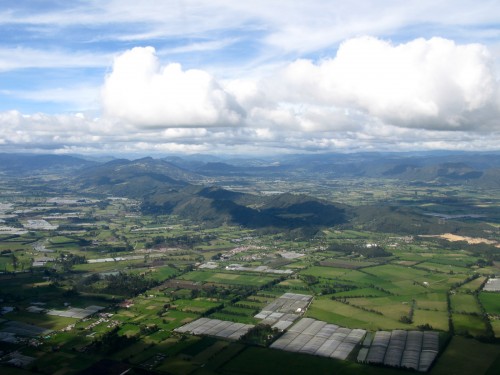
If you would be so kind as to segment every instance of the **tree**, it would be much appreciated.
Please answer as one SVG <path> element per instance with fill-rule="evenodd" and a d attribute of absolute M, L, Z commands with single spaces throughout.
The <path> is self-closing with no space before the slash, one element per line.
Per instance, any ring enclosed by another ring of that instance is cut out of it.
<path fill-rule="evenodd" d="M 14 271 L 16 271 L 18 267 L 18 259 L 14 253 L 12 253 L 11 256 L 11 260 Z"/>

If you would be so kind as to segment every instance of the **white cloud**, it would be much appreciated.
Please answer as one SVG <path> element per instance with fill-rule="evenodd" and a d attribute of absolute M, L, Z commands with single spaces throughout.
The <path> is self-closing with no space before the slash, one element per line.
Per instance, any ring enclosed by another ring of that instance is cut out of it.
<path fill-rule="evenodd" d="M 478 44 L 457 45 L 452 41 L 440 38 L 420 39 L 397 45 L 371 37 L 361 37 L 348 40 L 341 44 L 335 57 L 323 60 L 316 64 L 308 60 L 297 60 L 285 68 L 277 83 L 272 81 L 266 85 L 277 100 L 308 105 L 318 105 L 360 110 L 384 122 L 403 127 L 435 129 L 479 129 L 484 125 L 498 127 L 499 89 L 491 59 L 486 47 Z"/>
<path fill-rule="evenodd" d="M 200 152 L 273 154 L 287 152 L 318 151 L 339 151 L 382 150 L 393 151 L 443 149 L 464 150 L 496 150 L 500 141 L 500 132 L 480 133 L 461 131 L 438 131 L 422 129 L 408 129 L 375 122 L 352 129 L 340 129 L 328 131 L 312 129 L 306 132 L 300 129 L 290 129 L 275 127 L 232 127 L 145 129 L 139 130 L 124 123 L 104 118 L 90 118 L 78 113 L 73 115 L 56 115 L 36 114 L 28 116 L 15 111 L 0 112 L 0 143 L 3 152 L 9 151 L 71 153 L 156 153 L 193 153 Z"/>
<path fill-rule="evenodd" d="M 490 54 L 485 46 L 478 44 L 459 45 L 443 38 L 419 39 L 397 45 L 372 37 L 360 37 L 345 41 L 338 49 L 336 56 L 315 62 L 301 58 L 277 70 L 273 74 L 261 79 L 234 79 L 219 83 L 207 72 L 193 69 L 184 71 L 179 64 L 161 65 L 152 47 L 132 49 L 117 57 L 103 88 L 103 103 L 105 112 L 132 125 L 144 128 L 214 127 L 241 126 L 289 131 L 316 132 L 355 132 L 380 123 L 405 128 L 444 130 L 463 130 L 488 131 L 499 128 L 499 88 Z"/>
<path fill-rule="evenodd" d="M 36 113 L 28 117 L 16 111 L 0 112 L 0 142 L 3 150 L 52 150 L 56 152 L 211 152 L 281 152 L 319 150 L 391 150 L 424 149 L 497 150 L 500 143 L 499 89 L 494 64 L 487 47 L 477 44 L 458 44 L 442 38 L 422 39 L 396 44 L 371 37 L 360 37 L 345 41 L 334 56 L 317 61 L 300 59 L 276 69 L 274 73 L 259 77 L 218 81 L 206 70 L 184 69 L 177 63 L 162 64 L 152 47 L 135 48 L 117 56 L 102 88 L 103 117 L 96 119 L 81 114 L 69 115 L 51 115 Z M 68 91 L 42 90 L 32 93 L 16 92 L 35 100 L 65 101 Z M 91 89 L 81 99 L 91 96 Z"/>
<path fill-rule="evenodd" d="M 205 71 L 192 69 L 184 71 L 180 64 L 172 63 L 165 66 L 161 66 L 153 47 L 136 47 L 116 57 L 113 66 L 113 70 L 106 78 L 102 92 L 103 106 L 106 114 L 125 120 L 135 125 L 151 127 L 186 127 L 233 125 L 238 123 L 242 117 L 241 109 L 229 94 L 223 90 L 213 77 Z"/>

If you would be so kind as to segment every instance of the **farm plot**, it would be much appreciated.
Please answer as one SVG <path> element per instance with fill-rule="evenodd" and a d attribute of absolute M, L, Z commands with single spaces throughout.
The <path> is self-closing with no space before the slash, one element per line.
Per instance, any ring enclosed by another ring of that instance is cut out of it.
<path fill-rule="evenodd" d="M 369 348 L 368 353 L 364 362 L 371 364 L 381 364 L 392 367 L 403 367 L 423 372 L 427 372 L 438 354 L 439 348 L 439 333 L 428 331 L 423 332 L 419 331 L 413 331 L 393 330 L 392 332 L 382 331 L 376 332 L 373 340 Z"/>
<path fill-rule="evenodd" d="M 442 273 L 455 273 L 466 274 L 470 272 L 468 268 L 457 266 L 449 264 L 443 264 L 427 261 L 418 264 L 418 267 L 427 269 L 431 271 L 434 271 Z"/>
<path fill-rule="evenodd" d="M 205 271 L 193 271 L 178 277 L 183 280 L 202 282 L 208 282 L 220 284 L 254 286 L 259 287 L 264 285 L 274 280 L 274 277 L 257 275 L 251 275 L 232 273 L 213 272 Z"/>
<path fill-rule="evenodd" d="M 228 307 L 213 313 L 209 317 L 212 319 L 216 319 L 238 323 L 249 324 L 257 324 L 258 320 L 253 317 L 254 310 L 250 310 L 240 309 L 236 310 L 232 307 Z"/>
<path fill-rule="evenodd" d="M 27 311 L 23 311 L 19 312 L 12 312 L 4 315 L 5 318 L 10 319 L 14 321 L 44 328 L 44 329 L 57 330 L 61 329 L 71 324 L 75 323 L 78 320 L 74 318 L 61 317 L 57 316 L 53 316 L 45 314 L 32 313 Z"/>
<path fill-rule="evenodd" d="M 310 295 L 291 293 L 286 293 L 276 299 L 264 307 L 255 317 L 262 320 L 262 324 L 267 324 L 272 326 L 272 328 L 276 328 L 283 330 L 287 328 L 304 313 L 311 302 L 313 297 Z"/>
<path fill-rule="evenodd" d="M 417 309 L 430 310 L 446 312 L 447 310 L 447 306 L 446 293 L 434 293 L 430 292 L 432 293 L 421 294 L 414 296 L 414 300 L 416 301 L 416 305 Z"/>
<path fill-rule="evenodd" d="M 292 352 L 297 352 L 322 356 L 345 360 L 356 346 L 363 338 L 367 331 L 360 329 L 350 329 L 309 318 L 303 318 L 293 326 L 282 336 L 269 347 Z"/>
<path fill-rule="evenodd" d="M 180 311 L 198 313 L 203 313 L 212 308 L 219 306 L 221 302 L 216 302 L 201 298 L 195 298 L 197 299 L 185 300 L 181 299 L 173 301 L 171 309 L 172 307 Z"/>
<path fill-rule="evenodd" d="M 452 316 L 453 323 L 456 333 L 465 335 L 469 334 L 476 337 L 478 336 L 482 336 L 486 334 L 486 329 L 485 325 L 483 321 L 479 316 L 466 314 L 453 313 Z"/>
<path fill-rule="evenodd" d="M 378 313 L 364 310 L 357 307 L 329 299 L 321 298 L 317 298 L 313 302 L 307 312 L 307 317 L 309 317 L 348 327 L 353 327 L 376 331 L 380 329 L 403 329 L 408 327 L 408 325 L 397 320 L 390 318 Z"/>
<path fill-rule="evenodd" d="M 299 273 L 302 275 L 308 275 L 316 277 L 320 277 L 333 279 L 341 277 L 347 274 L 349 270 L 344 268 L 326 267 L 318 266 L 314 266 L 304 270 Z"/>
<path fill-rule="evenodd" d="M 441 375 L 454 374 L 458 375 L 481 374 L 498 374 L 498 359 L 500 355 L 500 347 L 497 345 L 482 343 L 473 339 L 469 339 L 459 336 L 454 336 L 447 348 L 443 353 L 432 370 L 432 375 Z M 495 359 L 497 364 L 495 367 Z"/>
<path fill-rule="evenodd" d="M 367 312 L 375 312 L 391 319 L 398 320 L 403 315 L 408 315 L 412 304 L 411 297 L 407 296 L 383 296 L 385 297 L 367 298 L 361 298 L 345 299 L 352 306 L 366 309 Z"/>
<path fill-rule="evenodd" d="M 379 283 L 389 291 L 395 294 L 408 295 L 425 294 L 431 292 L 445 292 L 455 283 L 463 281 L 466 275 L 454 275 L 452 276 L 440 274 L 434 274 L 430 272 L 409 267 L 404 267 L 396 265 L 384 265 L 366 269 L 365 273 L 377 278 Z"/>
<path fill-rule="evenodd" d="M 176 329 L 173 331 L 180 333 L 190 333 L 194 335 L 205 335 L 219 337 L 232 340 L 237 340 L 249 331 L 254 325 L 224 321 L 216 319 L 201 318 Z"/>
<path fill-rule="evenodd" d="M 450 296 L 452 310 L 455 312 L 459 312 L 468 314 L 475 313 L 479 314 L 481 311 L 474 296 L 469 294 L 459 293 Z"/>
<path fill-rule="evenodd" d="M 500 293 L 482 292 L 479 294 L 479 298 L 483 306 L 488 314 L 499 315 L 500 315 Z"/>
<path fill-rule="evenodd" d="M 494 335 L 496 338 L 500 338 L 500 319 L 493 319 L 495 320 L 491 320 L 491 324 L 494 334 Z"/>
<path fill-rule="evenodd" d="M 500 292 L 500 278 L 490 278 L 486 283 L 484 286 L 483 290 L 485 291 L 492 292 Z"/>
<path fill-rule="evenodd" d="M 9 321 L 5 323 L 1 328 L 0 332 L 9 333 L 21 336 L 34 337 L 47 334 L 53 331 L 52 330 L 43 328 L 38 326 L 21 322 L 15 321 Z"/>
<path fill-rule="evenodd" d="M 388 293 L 383 291 L 383 290 L 368 287 L 366 288 L 359 288 L 347 291 L 333 293 L 333 296 L 337 298 L 344 298 L 375 297 L 381 297 L 389 295 L 388 294 Z"/>
<path fill-rule="evenodd" d="M 457 289 L 462 292 L 473 292 L 478 290 L 482 285 L 486 278 L 484 277 L 479 277 L 475 279 L 461 286 L 461 287 Z"/>
<path fill-rule="evenodd" d="M 320 266 L 329 267 L 339 268 L 352 269 L 357 269 L 376 265 L 379 264 L 375 262 L 365 261 L 342 260 L 338 259 L 329 259 L 331 260 L 326 260 L 319 262 Z"/>
<path fill-rule="evenodd" d="M 101 306 L 89 306 L 84 309 L 78 308 L 69 308 L 66 310 L 56 310 L 54 309 L 47 311 L 47 314 L 56 316 L 72 318 L 79 319 L 83 319 L 105 308 Z"/>
<path fill-rule="evenodd" d="M 446 331 L 449 329 L 448 317 L 448 313 L 445 311 L 423 310 L 417 309 L 414 312 L 413 321 L 413 325 L 419 327 L 417 326 L 422 326 L 427 325 L 435 329 Z"/>

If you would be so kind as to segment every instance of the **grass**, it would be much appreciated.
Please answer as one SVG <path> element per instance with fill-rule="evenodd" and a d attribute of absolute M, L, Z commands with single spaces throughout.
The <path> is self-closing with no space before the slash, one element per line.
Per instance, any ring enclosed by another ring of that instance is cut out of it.
<path fill-rule="evenodd" d="M 39 369 L 46 373 L 56 374 L 60 369 L 65 369 L 65 372 L 72 373 L 77 373 L 85 368 L 89 366 L 89 364 L 96 360 L 98 358 L 90 358 L 86 356 L 79 355 L 62 352 L 56 352 L 52 353 L 45 353 L 33 364 Z"/>
<path fill-rule="evenodd" d="M 415 326 L 424 325 L 428 324 L 434 329 L 438 330 L 447 331 L 449 330 L 448 321 L 448 316 L 446 311 L 436 311 L 422 310 L 416 309 L 414 312 L 413 321 Z"/>
<path fill-rule="evenodd" d="M 480 313 L 481 311 L 474 296 L 470 294 L 458 293 L 450 296 L 452 309 L 454 312 L 473 313 Z"/>
<path fill-rule="evenodd" d="M 500 356 L 500 346 L 482 343 L 472 339 L 468 339 L 458 336 L 454 336 L 450 343 L 430 372 L 430 375 L 468 375 L 473 374 L 478 375 L 487 374 L 498 374 L 500 369 L 498 359 Z"/>
<path fill-rule="evenodd" d="M 355 289 L 353 290 L 335 293 L 333 295 L 336 297 L 344 297 L 349 298 L 364 297 L 368 296 L 373 297 L 382 297 L 387 295 L 387 293 L 383 292 L 383 291 L 372 288 L 358 288 L 360 289 Z"/>
<path fill-rule="evenodd" d="M 446 293 L 427 293 L 425 294 L 420 294 L 415 296 L 414 299 L 415 299 L 417 308 L 422 309 L 439 311 L 446 312 L 447 310 Z"/>
<path fill-rule="evenodd" d="M 172 305 L 175 305 L 177 310 L 183 311 L 187 312 L 202 313 L 212 308 L 220 305 L 220 302 L 214 302 L 203 299 L 185 300 L 180 299 L 173 302 L 172 301 Z"/>
<path fill-rule="evenodd" d="M 493 331 L 496 338 L 500 338 L 500 319 L 493 319 L 495 320 L 490 320 L 490 322 L 492 326 Z"/>
<path fill-rule="evenodd" d="M 444 264 L 429 262 L 423 262 L 419 264 L 418 265 L 419 268 L 424 268 L 433 271 L 435 271 L 443 273 L 447 273 L 449 274 L 450 272 L 457 273 L 466 274 L 470 272 L 470 270 L 469 269 L 464 267 L 456 266 L 449 264 Z"/>
<path fill-rule="evenodd" d="M 479 294 L 479 298 L 485 309 L 487 313 L 492 314 L 500 315 L 500 293 L 488 292 L 483 292 Z"/>
<path fill-rule="evenodd" d="M 217 370 L 223 374 L 246 375 L 260 374 L 261 375 L 274 375 L 278 374 L 297 375 L 302 375 L 312 373 L 316 375 L 331 374 L 375 375 L 380 374 L 392 375 L 407 374 L 407 371 L 400 370 L 389 368 L 381 368 L 373 366 L 366 366 L 353 362 L 336 360 L 322 357 L 255 347 L 247 347 L 226 364 Z"/>
<path fill-rule="evenodd" d="M 327 245 L 374 242 L 387 246 L 397 241 L 397 246 L 388 248 L 395 256 L 383 259 L 356 261 L 330 250 L 318 251 L 318 239 L 293 241 L 281 235 L 265 235 L 235 227 L 204 229 L 169 216 L 133 218 L 124 218 L 127 206 L 119 202 L 92 213 L 103 217 L 102 221 L 96 222 L 86 236 L 59 236 L 45 232 L 2 241 L 0 250 L 11 248 L 24 264 L 34 255 L 31 243 L 38 238 L 49 238 L 52 244 L 47 246 L 93 258 L 129 255 L 133 252 L 110 253 L 79 249 L 77 238 L 100 239 L 102 246 L 121 244 L 123 235 L 137 250 L 158 235 L 171 236 L 213 234 L 215 239 L 192 250 L 181 249 L 169 250 L 162 256 L 165 266 L 152 267 L 154 258 L 131 261 L 77 265 L 67 279 L 60 279 L 59 286 L 42 279 L 42 270 L 35 270 L 35 274 L 0 275 L 1 288 L 9 302 L 22 310 L 11 318 L 53 328 L 63 327 L 76 320 L 28 313 L 23 310 L 32 301 L 48 302 L 47 307 L 62 308 L 64 302 L 70 302 L 72 306 L 84 307 L 92 304 L 108 306 L 115 301 L 84 294 L 74 297 L 63 297 L 63 293 L 86 272 L 102 272 L 127 269 L 161 281 L 181 273 L 181 269 L 203 257 L 209 259 L 218 252 L 241 245 L 256 245 L 275 253 L 277 248 L 303 251 L 306 256 L 285 266 L 299 271 L 299 279 L 287 279 L 272 287 L 266 288 L 232 305 L 227 302 L 237 294 L 234 290 L 253 291 L 276 279 L 274 275 L 245 272 L 231 272 L 224 269 L 188 272 L 178 277 L 198 283 L 199 295 L 203 295 L 203 283 L 215 283 L 222 292 L 229 288 L 227 300 L 192 299 L 190 288 L 176 290 L 174 285 L 167 290 L 154 288 L 134 298 L 135 305 L 128 310 L 113 308 L 114 315 L 111 319 L 121 321 L 120 334 L 134 335 L 139 333 L 141 325 L 157 325 L 159 330 L 120 350 L 110 357 L 140 365 L 152 364 L 159 353 L 168 356 L 154 369 L 170 373 L 187 373 L 198 375 L 213 373 L 230 374 L 301 374 L 313 372 L 319 374 L 408 374 L 404 371 L 254 347 L 226 341 L 172 333 L 173 329 L 199 317 L 202 313 L 222 303 L 227 305 L 210 317 L 255 324 L 254 312 L 285 292 L 310 294 L 324 292 L 327 287 L 336 289 L 335 297 L 348 299 L 350 305 L 331 300 L 328 295 L 316 297 L 306 315 L 350 328 L 380 329 L 413 329 L 417 326 L 427 324 L 438 330 L 448 331 L 446 292 L 473 272 L 500 273 L 500 263 L 481 269 L 473 266 L 482 255 L 472 256 L 464 246 L 461 250 L 450 249 L 433 239 L 416 237 L 409 243 L 389 238 L 390 234 L 356 231 L 325 230 L 321 241 Z M 40 357 L 37 370 L 47 373 L 76 373 L 101 358 L 99 354 L 88 355 L 75 351 L 93 339 L 86 335 L 95 331 L 97 336 L 109 330 L 106 322 L 88 331 L 82 329 L 98 319 L 77 323 L 75 330 L 51 334 L 40 348 L 23 348 L 27 353 Z M 467 373 L 497 375 L 500 364 L 499 346 L 488 345 L 456 336 L 443 356 L 444 366 L 440 367 L 440 360 L 430 374 Z M 486 333 L 483 321 L 476 315 L 480 310 L 471 292 L 476 291 L 484 280 L 483 276 L 458 288 L 450 300 L 457 333 L 478 336 Z M 328 198 L 336 194 L 355 204 L 388 199 L 387 193 L 411 205 L 415 189 L 419 189 L 419 197 L 425 196 L 427 188 L 413 187 L 407 190 L 394 186 L 387 190 L 386 186 L 369 184 L 361 188 L 356 180 L 347 194 L 335 188 L 324 195 Z M 480 300 L 489 314 L 500 314 L 500 294 L 481 292 Z M 412 325 L 399 322 L 400 316 L 409 314 L 412 300 L 416 301 Z M 255 265 L 279 263 L 272 257 L 245 263 Z M 500 338 L 500 319 L 492 318 L 491 323 L 496 336 Z M 0 270 L 11 267 L 11 257 L 0 257 Z M 309 286 L 304 281 L 304 275 L 317 276 L 319 283 Z M 133 225 L 151 227 L 149 231 L 130 232 Z M 431 203 L 432 209 L 447 212 L 447 207 Z M 344 292 L 340 284 L 352 285 L 358 288 Z M 160 226 L 172 226 L 171 230 L 153 230 Z M 231 240 L 246 236 L 251 237 L 237 243 Z M 241 255 L 264 253 L 257 249 Z M 364 194 L 368 187 L 374 190 L 373 194 Z M 165 309 L 166 303 L 177 306 Z M 377 261 L 390 263 L 376 266 Z M 59 346 L 59 352 L 51 352 Z M 85 211 L 91 213 L 90 205 Z"/>
<path fill-rule="evenodd" d="M 194 271 L 183 275 L 179 278 L 181 279 L 200 282 L 208 282 L 224 284 L 235 285 L 258 286 L 262 286 L 274 280 L 274 278 L 269 276 L 263 276 L 259 274 L 254 275 L 235 273 L 223 273 L 219 272 L 199 271 Z"/>
<path fill-rule="evenodd" d="M 350 299 L 349 302 L 353 305 L 360 306 L 368 309 L 372 309 L 376 311 L 381 312 L 384 316 L 394 320 L 398 320 L 402 315 L 408 315 L 410 308 L 411 304 L 411 300 L 409 297 L 391 296 L 383 296 L 385 297 L 371 298 L 362 298 Z"/>
<path fill-rule="evenodd" d="M 484 323 L 480 317 L 472 315 L 453 313 L 452 317 L 455 333 L 463 335 L 469 334 L 473 336 L 481 336 L 485 334 L 485 327 Z"/>
<path fill-rule="evenodd" d="M 209 318 L 222 320 L 246 324 L 256 324 L 260 321 L 259 320 L 248 315 L 236 315 L 225 312 L 222 310 L 223 311 L 216 312 L 210 315 Z"/>
<path fill-rule="evenodd" d="M 362 310 L 358 308 L 335 301 L 327 299 L 315 299 L 307 312 L 307 316 L 313 318 L 351 328 L 361 328 L 371 330 L 387 329 L 387 330 L 400 328 L 405 329 L 408 325 L 391 318 Z"/>
<path fill-rule="evenodd" d="M 458 290 L 462 292 L 473 292 L 479 289 L 482 284 L 485 280 L 487 278 L 483 277 L 479 277 L 461 286 Z"/>
<path fill-rule="evenodd" d="M 313 276 L 318 277 L 328 278 L 332 279 L 341 277 L 345 275 L 349 272 L 344 268 L 326 267 L 318 266 L 314 266 L 300 272 L 300 274 Z"/>
<path fill-rule="evenodd" d="M 159 281 L 163 281 L 167 279 L 172 277 L 178 273 L 178 270 L 174 268 L 166 266 L 162 267 L 153 268 L 150 273 L 147 274 L 147 277 L 149 277 L 154 280 Z"/>
<path fill-rule="evenodd" d="M 63 317 L 56 316 L 44 314 L 40 314 L 27 312 L 13 312 L 4 315 L 5 318 L 18 321 L 25 323 L 32 324 L 47 329 L 58 330 L 63 328 L 78 321 L 78 319 Z"/>

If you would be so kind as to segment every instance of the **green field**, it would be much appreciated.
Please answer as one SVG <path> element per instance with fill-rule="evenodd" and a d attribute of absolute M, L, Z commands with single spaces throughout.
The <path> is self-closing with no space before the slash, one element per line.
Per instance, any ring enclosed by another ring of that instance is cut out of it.
<path fill-rule="evenodd" d="M 54 330 L 58 330 L 63 328 L 78 321 L 78 319 L 63 317 L 37 313 L 23 312 L 11 312 L 3 316 L 4 318 L 19 321 L 25 323 L 31 324 L 48 329 Z"/>
<path fill-rule="evenodd" d="M 456 334 L 478 336 L 484 336 L 486 331 L 485 330 L 486 328 L 484 323 L 481 318 L 477 316 L 464 314 L 454 313 L 452 316 L 453 323 Z"/>
<path fill-rule="evenodd" d="M 321 357 L 283 351 L 253 347 L 248 347 L 221 368 L 222 373 L 229 374 L 254 375 L 254 374 L 269 375 L 281 374 L 300 375 L 313 373 L 320 375 L 340 374 L 349 375 L 376 375 L 380 374 L 391 375 L 398 375 L 407 374 L 407 371 L 390 368 L 381 368 L 373 366 L 361 365 L 355 362 L 349 361 L 342 361 Z"/>
<path fill-rule="evenodd" d="M 222 284 L 235 285 L 257 286 L 261 286 L 266 284 L 274 280 L 274 278 L 270 276 L 264 276 L 260 274 L 250 275 L 251 274 L 231 273 L 227 273 L 203 271 L 194 271 L 189 273 L 185 274 L 180 277 L 181 279 L 199 282 L 206 282 Z"/>
<path fill-rule="evenodd" d="M 500 293 L 490 292 L 483 292 L 479 294 L 479 298 L 485 309 L 487 313 L 496 315 L 500 315 Z"/>
<path fill-rule="evenodd" d="M 487 278 L 483 277 L 479 277 L 463 285 L 459 288 L 459 291 L 464 292 L 473 292 L 479 289 L 485 280 Z"/>
<path fill-rule="evenodd" d="M 498 345 L 484 344 L 472 339 L 467 339 L 459 336 L 455 336 L 430 372 L 430 375 L 447 375 L 451 374 L 458 375 L 483 374 L 493 375 L 499 373 L 500 367 L 498 366 L 500 357 L 500 348 Z"/>
<path fill-rule="evenodd" d="M 254 169 L 241 180 L 231 175 L 202 181 L 230 187 L 227 194 L 242 200 L 236 202 L 263 214 L 279 198 L 286 204 L 302 200 L 305 193 L 334 203 L 342 200 L 348 218 L 342 224 L 329 227 L 260 226 L 257 222 L 248 227 L 231 220 L 227 211 L 227 222 L 219 226 L 191 217 L 181 217 L 159 206 L 149 213 L 143 199 L 109 199 L 110 192 L 88 191 L 95 200 L 82 204 L 54 204 L 47 200 L 72 189 L 67 182 L 59 185 L 54 175 L 9 185 L 2 179 L 0 183 L 0 201 L 8 203 L 3 223 L 20 227 L 30 219 L 38 219 L 57 213 L 76 213 L 77 218 L 51 220 L 63 227 L 59 230 L 36 230 L 17 236 L 3 236 L 0 240 L 0 297 L 3 306 L 13 306 L 15 311 L 3 315 L 2 319 L 23 322 L 55 330 L 48 336 L 30 343 L 0 343 L 1 362 L 8 361 L 10 351 L 17 350 L 36 359 L 26 370 L 15 369 L 0 363 L 0 373 L 77 374 L 101 359 L 112 359 L 136 366 L 137 373 L 211 375 L 276 374 L 409 374 L 404 370 L 356 363 L 357 347 L 346 361 L 342 361 L 254 346 L 245 343 L 175 332 L 176 328 L 202 317 L 251 324 L 261 322 L 253 316 L 284 293 L 300 293 L 314 296 L 305 316 L 346 327 L 365 329 L 369 331 L 431 329 L 439 332 L 443 350 L 429 374 L 471 374 L 498 375 L 500 364 L 500 345 L 482 343 L 469 338 L 492 339 L 490 325 L 496 338 L 500 339 L 500 293 L 480 292 L 480 287 L 490 274 L 500 274 L 497 249 L 494 245 L 447 241 L 440 236 L 445 233 L 495 240 L 498 236 L 500 199 L 496 190 L 479 190 L 466 185 L 442 184 L 437 180 L 421 185 L 400 180 L 357 178 L 343 180 L 326 171 L 324 176 L 299 179 L 280 176 L 253 176 Z M 98 305 L 106 308 L 88 318 L 80 320 L 27 312 L 33 304 L 49 309 Z M 219 189 L 188 186 L 195 194 L 201 212 L 209 208 L 209 195 Z M 290 274 L 226 270 L 230 264 L 293 270 Z M 167 198 L 172 190 L 162 188 L 159 182 L 148 199 L 155 203 Z M 136 260 L 84 263 L 83 255 L 87 259 L 137 256 Z M 45 256 L 57 258 L 45 266 L 32 268 L 32 261 Z M 291 192 L 280 198 L 261 193 L 270 190 Z M 304 254 L 294 260 L 282 256 L 288 251 Z M 444 344 L 451 326 L 455 333 L 448 347 Z M 303 218 L 303 214 L 285 213 L 280 218 Z M 364 252 L 373 243 L 385 251 Z M 205 262 L 215 262 L 216 269 L 199 268 Z M 56 252 L 44 253 L 43 246 Z"/>
<path fill-rule="evenodd" d="M 481 311 L 474 296 L 470 294 L 457 293 L 450 296 L 452 310 L 456 312 L 471 313 L 475 313 L 479 314 Z"/>
<path fill-rule="evenodd" d="M 344 268 L 324 267 L 318 266 L 314 266 L 306 269 L 300 272 L 300 274 L 305 275 L 309 275 L 317 277 L 329 278 L 331 279 L 340 278 L 349 273 L 349 270 Z"/>
<path fill-rule="evenodd" d="M 313 318 L 351 328 L 361 328 L 375 331 L 381 329 L 391 330 L 392 329 L 405 329 L 411 326 L 398 321 L 399 315 L 394 319 L 387 316 L 365 311 L 358 308 L 328 299 L 316 298 L 307 312 L 307 316 Z"/>
<path fill-rule="evenodd" d="M 172 302 L 172 307 L 180 311 L 198 313 L 203 313 L 212 308 L 219 306 L 222 302 L 212 301 L 200 298 L 188 300 L 179 299 Z"/>
<path fill-rule="evenodd" d="M 446 311 L 442 311 L 422 310 L 417 309 L 414 313 L 413 319 L 413 323 L 415 326 L 428 325 L 434 329 L 444 331 L 448 331 L 449 327 L 448 320 L 448 315 Z"/>

